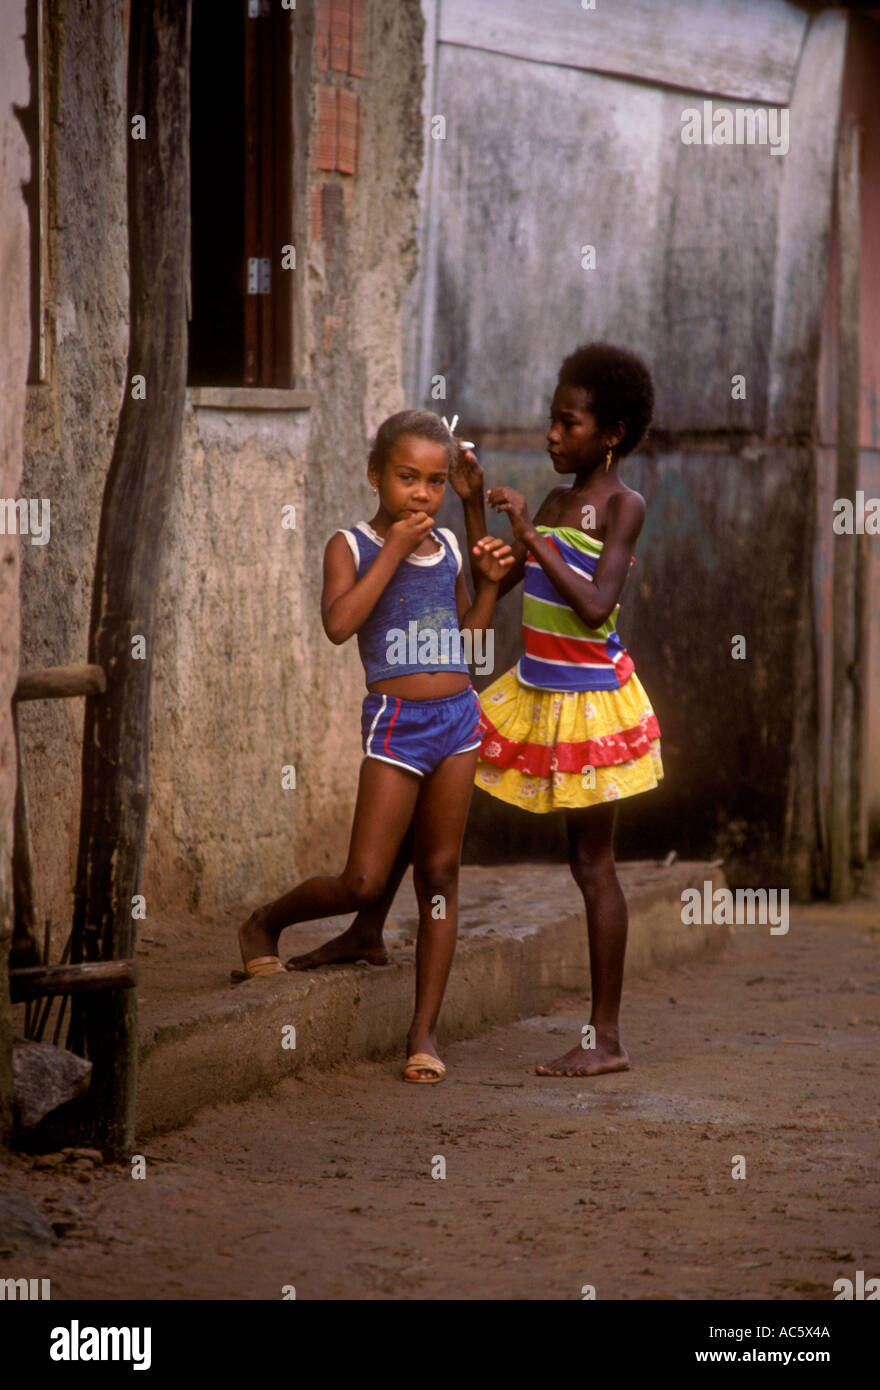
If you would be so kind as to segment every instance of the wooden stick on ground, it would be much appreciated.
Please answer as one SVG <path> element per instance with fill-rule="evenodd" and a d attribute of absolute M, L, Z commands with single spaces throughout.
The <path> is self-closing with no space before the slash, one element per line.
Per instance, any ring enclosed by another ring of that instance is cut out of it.
<path fill-rule="evenodd" d="M 96 991 L 133 989 L 137 981 L 135 960 L 130 959 L 49 966 L 41 966 L 9 971 L 11 1000 L 16 1003 L 24 1000 L 64 994 L 79 994 Z"/>

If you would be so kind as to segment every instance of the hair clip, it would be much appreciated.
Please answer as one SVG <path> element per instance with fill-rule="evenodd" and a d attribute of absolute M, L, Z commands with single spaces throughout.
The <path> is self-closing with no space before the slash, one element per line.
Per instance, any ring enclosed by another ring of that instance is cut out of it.
<path fill-rule="evenodd" d="M 450 434 L 454 439 L 454 430 L 458 422 L 459 416 L 455 414 L 450 425 L 445 416 L 441 417 Z M 460 448 L 467 450 L 475 450 L 475 442 L 463 440 L 458 441 Z"/>

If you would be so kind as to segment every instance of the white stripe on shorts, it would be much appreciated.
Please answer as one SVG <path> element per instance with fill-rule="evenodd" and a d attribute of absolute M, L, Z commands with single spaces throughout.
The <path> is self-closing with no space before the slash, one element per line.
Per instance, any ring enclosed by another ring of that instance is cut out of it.
<path fill-rule="evenodd" d="M 372 740 L 377 724 L 384 713 L 386 708 L 388 699 L 387 695 L 382 695 L 382 703 L 373 720 L 370 729 L 367 739 L 365 752 L 367 756 L 372 756 L 371 746 Z"/>

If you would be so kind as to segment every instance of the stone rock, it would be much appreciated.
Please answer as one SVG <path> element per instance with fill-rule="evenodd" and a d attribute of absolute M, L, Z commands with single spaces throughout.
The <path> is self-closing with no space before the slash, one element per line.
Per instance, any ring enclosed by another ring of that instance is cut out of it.
<path fill-rule="evenodd" d="M 62 1151 L 63 1156 L 66 1161 L 90 1160 L 92 1164 L 99 1165 L 103 1163 L 103 1154 L 99 1149 L 88 1147 L 65 1147 Z"/>
<path fill-rule="evenodd" d="M 54 1169 L 59 1167 L 65 1163 L 65 1157 L 63 1153 L 58 1152 L 37 1156 L 33 1162 L 33 1169 L 40 1170 Z"/>
<path fill-rule="evenodd" d="M 52 1221 L 52 1229 L 55 1235 L 60 1238 L 76 1232 L 79 1228 L 79 1223 L 75 1218 L 69 1217 L 62 1217 Z"/>
<path fill-rule="evenodd" d="M 18 1039 L 13 1040 L 13 1097 L 17 1120 L 23 1130 L 34 1129 L 45 1116 L 62 1105 L 85 1094 L 88 1088 L 92 1069 L 92 1063 L 62 1048 L 50 1044 Z"/>
<path fill-rule="evenodd" d="M 36 1207 L 29 1199 L 14 1192 L 2 1188 L 0 1192 L 0 1240 L 3 1244 L 16 1246 L 26 1242 L 37 1242 L 44 1243 L 53 1240 L 53 1232 Z"/>

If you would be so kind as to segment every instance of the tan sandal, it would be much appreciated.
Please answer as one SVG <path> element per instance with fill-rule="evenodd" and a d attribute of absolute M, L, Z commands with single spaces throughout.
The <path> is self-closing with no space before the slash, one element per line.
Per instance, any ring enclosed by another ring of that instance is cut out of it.
<path fill-rule="evenodd" d="M 236 969 L 231 972 L 232 981 L 239 982 L 247 979 L 282 973 L 288 973 L 277 954 L 254 958 L 247 962 L 243 970 Z"/>
<path fill-rule="evenodd" d="M 420 1084 L 434 1084 L 443 1080 L 446 1074 L 446 1069 L 443 1062 L 429 1054 L 419 1054 L 411 1055 L 407 1060 L 404 1075 L 404 1081 Z M 410 1075 L 410 1071 L 430 1071 L 435 1074 L 429 1077 Z"/>

